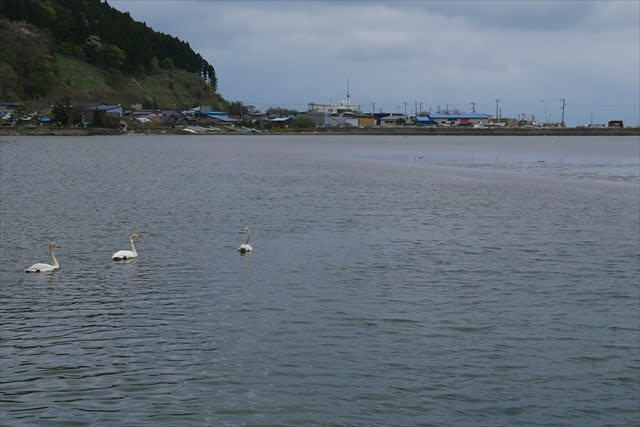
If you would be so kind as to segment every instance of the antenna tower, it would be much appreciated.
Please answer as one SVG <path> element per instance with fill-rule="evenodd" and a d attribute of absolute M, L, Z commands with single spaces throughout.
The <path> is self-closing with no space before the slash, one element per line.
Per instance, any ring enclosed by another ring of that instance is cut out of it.
<path fill-rule="evenodd" d="M 347 96 L 346 100 L 347 104 L 347 109 L 348 109 L 350 104 L 349 103 L 350 99 L 349 86 L 349 80 L 347 77 Z"/>

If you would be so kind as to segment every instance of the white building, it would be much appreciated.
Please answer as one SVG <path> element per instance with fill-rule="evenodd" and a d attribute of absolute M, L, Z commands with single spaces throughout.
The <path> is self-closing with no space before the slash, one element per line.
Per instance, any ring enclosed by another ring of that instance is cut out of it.
<path fill-rule="evenodd" d="M 408 116 L 402 115 L 393 115 L 380 118 L 380 126 L 385 127 L 396 127 L 400 126 L 409 125 L 413 123 L 412 118 Z"/>
<path fill-rule="evenodd" d="M 490 118 L 490 116 L 486 114 L 440 114 L 434 113 L 427 116 L 438 126 L 461 126 L 488 125 Z"/>
<path fill-rule="evenodd" d="M 333 114 L 338 114 L 346 112 L 360 113 L 360 110 L 358 106 L 352 106 L 347 99 L 341 101 L 337 104 L 325 104 L 309 103 L 307 112 L 313 112 Z"/>

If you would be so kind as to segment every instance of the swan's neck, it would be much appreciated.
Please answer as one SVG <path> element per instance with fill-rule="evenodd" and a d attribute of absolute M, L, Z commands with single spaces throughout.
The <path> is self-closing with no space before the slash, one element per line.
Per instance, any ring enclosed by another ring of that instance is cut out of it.
<path fill-rule="evenodd" d="M 248 231 L 247 238 L 245 244 L 249 244 L 250 236 L 250 231 Z"/>
<path fill-rule="evenodd" d="M 133 253 L 137 255 L 137 251 L 136 250 L 133 242 L 133 238 L 130 238 L 131 245 L 131 249 Z"/>
<path fill-rule="evenodd" d="M 55 257 L 53 251 L 53 247 L 52 245 L 49 249 L 51 260 L 51 265 L 56 268 L 60 267 L 59 266 L 59 265 L 56 258 Z"/>

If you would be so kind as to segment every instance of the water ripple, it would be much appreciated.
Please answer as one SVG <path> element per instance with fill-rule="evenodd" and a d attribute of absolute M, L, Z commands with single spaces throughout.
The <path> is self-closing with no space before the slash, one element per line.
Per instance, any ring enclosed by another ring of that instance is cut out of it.
<path fill-rule="evenodd" d="M 532 425 L 635 425 L 639 423 L 640 250 L 637 163 L 628 163 L 638 149 L 636 140 L 543 139 L 475 140 L 324 137 L 320 140 L 255 137 L 170 138 L 20 138 L 0 145 L 0 280 L 0 425 Z M 35 259 L 46 260 L 46 243 L 58 240 L 61 270 L 47 275 L 26 275 L 21 270 Z M 109 255 L 125 247 L 131 232 L 140 232 L 139 259 L 114 263 Z M 242 258 L 236 251 L 242 226 L 251 225 L 255 252 Z M 115 191 L 110 184 L 113 170 L 130 170 L 131 182 Z"/>

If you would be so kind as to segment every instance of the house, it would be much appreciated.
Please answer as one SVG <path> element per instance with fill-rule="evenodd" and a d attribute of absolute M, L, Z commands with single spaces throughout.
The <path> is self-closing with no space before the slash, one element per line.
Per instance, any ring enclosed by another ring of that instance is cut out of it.
<path fill-rule="evenodd" d="M 427 115 L 428 116 L 418 116 L 415 118 L 417 126 L 435 126 L 435 123 L 433 119 Z"/>
<path fill-rule="evenodd" d="M 346 111 L 340 114 L 339 113 L 339 117 L 342 117 L 344 121 L 344 127 L 358 127 L 359 125 L 359 114 L 350 111 Z"/>
<path fill-rule="evenodd" d="M 613 128 L 611 127 L 622 128 L 624 127 L 623 122 L 622 120 L 612 120 L 608 122 L 608 127 Z"/>
<path fill-rule="evenodd" d="M 380 118 L 380 126 L 385 127 L 394 127 L 403 126 L 408 123 L 411 123 L 411 119 L 409 116 L 399 115 L 394 115 L 393 114 Z"/>
<path fill-rule="evenodd" d="M 171 110 L 163 110 L 160 112 L 160 116 L 164 119 L 168 118 L 175 117 L 179 116 L 179 113 L 175 111 Z"/>
<path fill-rule="evenodd" d="M 489 115 L 480 113 L 480 114 L 475 113 L 467 114 L 448 114 L 432 113 L 427 116 L 438 126 L 472 126 L 478 123 L 488 125 L 490 117 Z"/>
<path fill-rule="evenodd" d="M 385 113 L 381 112 L 375 113 L 374 111 L 373 115 L 375 122 L 376 125 L 380 125 L 381 123 L 381 119 L 390 115 L 392 115 L 393 114 Z"/>
<path fill-rule="evenodd" d="M 207 117 L 213 120 L 211 124 L 218 125 L 233 125 L 237 120 L 230 117 L 226 115 L 212 115 Z"/>
<path fill-rule="evenodd" d="M 506 118 L 502 117 L 498 119 L 492 119 L 489 123 L 483 124 L 489 127 L 518 127 L 520 124 L 518 120 L 514 118 Z M 553 126 L 557 127 L 561 125 L 559 124 L 554 125 L 551 123 L 546 123 L 544 127 L 549 127 Z"/>
<path fill-rule="evenodd" d="M 228 116 L 228 113 L 224 112 L 216 111 L 212 111 L 207 113 L 200 113 L 194 118 L 195 124 L 204 126 L 219 125 L 233 125 L 237 120 Z"/>
<path fill-rule="evenodd" d="M 266 123 L 266 127 L 271 128 L 288 128 L 293 122 L 296 117 L 291 115 L 286 117 L 275 115 L 270 115 Z"/>
<path fill-rule="evenodd" d="M 138 110 L 127 113 L 127 115 L 133 118 L 146 117 L 159 114 L 157 110 L 144 110 L 140 109 L 142 110 Z"/>
<path fill-rule="evenodd" d="M 0 109 L 5 111 L 12 110 L 16 109 L 21 106 L 21 104 L 17 102 L 0 102 Z"/>
<path fill-rule="evenodd" d="M 210 111 L 206 113 L 200 113 L 204 116 L 209 118 L 213 120 L 212 124 L 225 125 L 231 125 L 237 121 L 236 119 L 229 117 L 228 113 L 220 111 Z"/>
<path fill-rule="evenodd" d="M 101 104 L 96 107 L 97 111 L 102 111 L 104 112 L 106 116 L 118 117 L 122 117 L 123 113 L 123 107 L 120 105 L 109 105 Z"/>
<path fill-rule="evenodd" d="M 376 121 L 374 116 L 372 115 L 357 115 L 358 124 L 358 127 L 372 127 L 376 125 Z"/>
<path fill-rule="evenodd" d="M 198 106 L 182 111 L 182 114 L 186 116 L 192 117 L 201 115 L 205 115 L 211 113 L 219 113 L 226 114 L 228 113 L 220 112 L 212 111 L 212 110 L 211 106 L 204 105 L 202 106 Z"/>
<path fill-rule="evenodd" d="M 230 117 L 227 112 L 219 111 L 212 111 L 210 106 L 199 106 L 182 112 L 185 115 L 189 117 L 189 123 L 202 126 L 223 125 L 233 125 L 237 120 Z"/>
<path fill-rule="evenodd" d="M 329 127 L 336 127 L 340 128 L 347 127 L 371 127 L 376 125 L 375 116 L 356 113 L 351 111 L 338 114 L 332 114 L 325 112 L 313 111 L 315 112 L 310 112 L 300 113 L 301 116 L 306 117 L 312 120 L 316 127 L 322 128 Z"/>
<path fill-rule="evenodd" d="M 103 112 L 105 116 L 110 117 L 118 118 L 122 117 L 123 113 L 123 107 L 120 105 L 115 105 L 103 104 L 85 104 L 79 106 L 79 110 L 85 119 L 89 121 L 93 121 L 93 117 L 97 111 Z"/>

